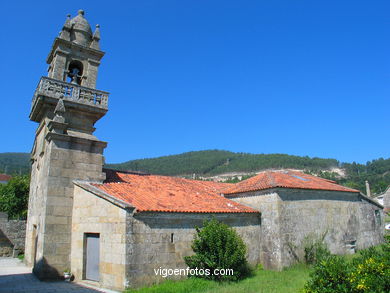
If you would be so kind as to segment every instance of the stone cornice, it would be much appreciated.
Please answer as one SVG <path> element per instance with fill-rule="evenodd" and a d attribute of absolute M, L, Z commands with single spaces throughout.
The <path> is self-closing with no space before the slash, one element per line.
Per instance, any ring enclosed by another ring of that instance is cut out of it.
<path fill-rule="evenodd" d="M 96 56 L 99 61 L 105 54 L 105 52 L 88 47 L 77 44 L 70 41 L 65 40 L 58 37 L 54 39 L 50 52 L 46 60 L 47 63 L 50 64 L 54 56 L 56 51 L 55 48 L 59 46 L 61 44 L 68 46 L 70 46 L 70 48 L 75 48 L 83 51 L 87 51 Z"/>
<path fill-rule="evenodd" d="M 106 148 L 107 144 L 107 142 L 85 138 L 63 134 L 56 133 L 52 132 L 48 132 L 50 133 L 47 133 L 45 138 L 49 141 L 53 140 L 57 140 L 69 142 L 71 141 L 74 142 L 81 144 L 88 145 L 92 145 L 103 148 Z"/>

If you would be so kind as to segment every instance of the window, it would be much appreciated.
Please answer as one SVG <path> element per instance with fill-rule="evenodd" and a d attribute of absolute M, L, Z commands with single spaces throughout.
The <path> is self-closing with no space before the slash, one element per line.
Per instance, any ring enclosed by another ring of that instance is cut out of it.
<path fill-rule="evenodd" d="M 375 220 L 377 225 L 381 226 L 382 223 L 381 218 L 380 212 L 379 210 L 375 210 Z"/>

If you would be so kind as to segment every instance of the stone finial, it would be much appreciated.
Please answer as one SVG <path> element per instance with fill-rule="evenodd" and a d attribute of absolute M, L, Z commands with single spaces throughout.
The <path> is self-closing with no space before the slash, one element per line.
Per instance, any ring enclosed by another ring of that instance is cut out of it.
<path fill-rule="evenodd" d="M 55 114 L 62 114 L 66 112 L 65 105 L 64 107 L 63 99 L 59 99 L 59 100 L 54 111 Z"/>
<path fill-rule="evenodd" d="M 61 31 L 59 35 L 59 38 L 70 41 L 70 31 L 72 27 L 71 22 L 70 14 L 68 14 L 65 22 Z"/>
<path fill-rule="evenodd" d="M 100 40 L 100 25 L 98 24 L 96 24 L 95 32 L 94 33 L 93 38 L 99 40 Z"/>
<path fill-rule="evenodd" d="M 97 50 L 100 50 L 100 44 L 99 46 L 100 36 L 100 26 L 101 25 L 97 24 L 95 30 L 90 47 Z"/>
<path fill-rule="evenodd" d="M 56 122 L 64 123 L 65 122 L 65 118 L 64 115 L 66 111 L 64 104 L 63 99 L 60 99 L 58 102 L 54 111 L 55 115 L 54 120 Z"/>
<path fill-rule="evenodd" d="M 85 12 L 84 10 L 80 9 L 79 11 L 78 9 L 78 14 L 84 16 Z"/>

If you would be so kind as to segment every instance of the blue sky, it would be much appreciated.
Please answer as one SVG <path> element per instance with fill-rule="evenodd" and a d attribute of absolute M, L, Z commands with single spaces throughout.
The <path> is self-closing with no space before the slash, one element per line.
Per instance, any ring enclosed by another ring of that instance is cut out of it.
<path fill-rule="evenodd" d="M 389 114 L 390 98 L 390 1 L 279 1 L 211 1 L 196 0 L 190 1 L 142 1 L 2 1 L 2 38 L 1 45 L 2 67 L 0 71 L 1 91 L 0 122 L 2 135 L 0 152 L 30 152 L 37 124 L 28 120 L 32 95 L 41 75 L 46 75 L 46 58 L 54 39 L 62 27 L 68 12 L 74 17 L 80 7 L 86 11 L 85 15 L 93 28 L 98 22 L 101 26 L 101 47 L 106 53 L 100 67 L 97 89 L 110 91 L 109 113 L 96 124 L 96 136 L 109 143 L 104 155 L 108 163 L 207 149 L 223 149 L 238 152 L 263 153 L 282 153 L 335 158 L 341 161 L 363 162 L 381 157 L 390 158 Z"/>

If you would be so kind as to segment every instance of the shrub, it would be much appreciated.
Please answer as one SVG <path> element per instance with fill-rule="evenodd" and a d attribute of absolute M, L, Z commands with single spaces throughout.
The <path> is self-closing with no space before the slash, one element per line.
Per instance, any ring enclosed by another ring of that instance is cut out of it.
<path fill-rule="evenodd" d="M 28 176 L 14 176 L 8 183 L 4 185 L 0 184 L 0 211 L 7 212 L 10 218 L 21 218 L 25 219 L 27 216 L 27 212 L 29 189 L 29 185 L 30 181 Z"/>
<path fill-rule="evenodd" d="M 331 292 L 346 292 L 357 293 L 361 292 L 368 293 L 379 293 L 390 292 L 390 244 L 388 240 L 385 244 L 360 251 L 360 255 L 355 258 L 348 264 L 344 257 L 336 256 L 332 255 L 325 257 L 314 265 L 314 271 L 310 274 L 310 279 L 305 286 L 304 292 L 308 293 Z"/>
<path fill-rule="evenodd" d="M 306 237 L 305 238 L 303 242 L 304 244 L 304 257 L 305 263 L 310 264 L 314 264 L 320 261 L 324 258 L 330 256 L 330 252 L 327 247 L 328 246 L 324 243 L 324 239 L 326 235 L 326 231 L 324 234 L 319 237 L 316 235 L 311 235 L 311 234 Z"/>
<path fill-rule="evenodd" d="M 306 284 L 304 290 L 305 293 L 323 293 L 346 292 L 351 292 L 350 288 L 351 288 L 348 278 L 349 277 L 348 270 L 348 265 L 344 258 L 340 257 L 341 256 L 330 255 L 317 262 L 314 266 L 314 271 L 310 275 L 310 280 Z"/>
<path fill-rule="evenodd" d="M 195 254 L 184 258 L 186 263 L 191 269 L 202 269 L 211 273 L 208 276 L 207 274 L 197 277 L 221 281 L 233 280 L 232 281 L 241 279 L 248 275 L 250 271 L 245 255 L 246 255 L 246 246 L 236 231 L 225 224 L 213 219 L 209 221 L 205 221 L 202 229 L 197 228 L 197 233 L 192 244 L 192 248 Z M 233 275 L 229 276 L 214 275 L 213 273 L 215 269 L 233 269 Z"/>
<path fill-rule="evenodd" d="M 390 245 L 388 243 L 376 248 L 373 247 L 361 252 L 361 256 L 353 260 L 352 264 L 352 268 L 350 276 L 350 282 L 354 292 L 374 292 L 372 293 L 390 292 Z"/>

